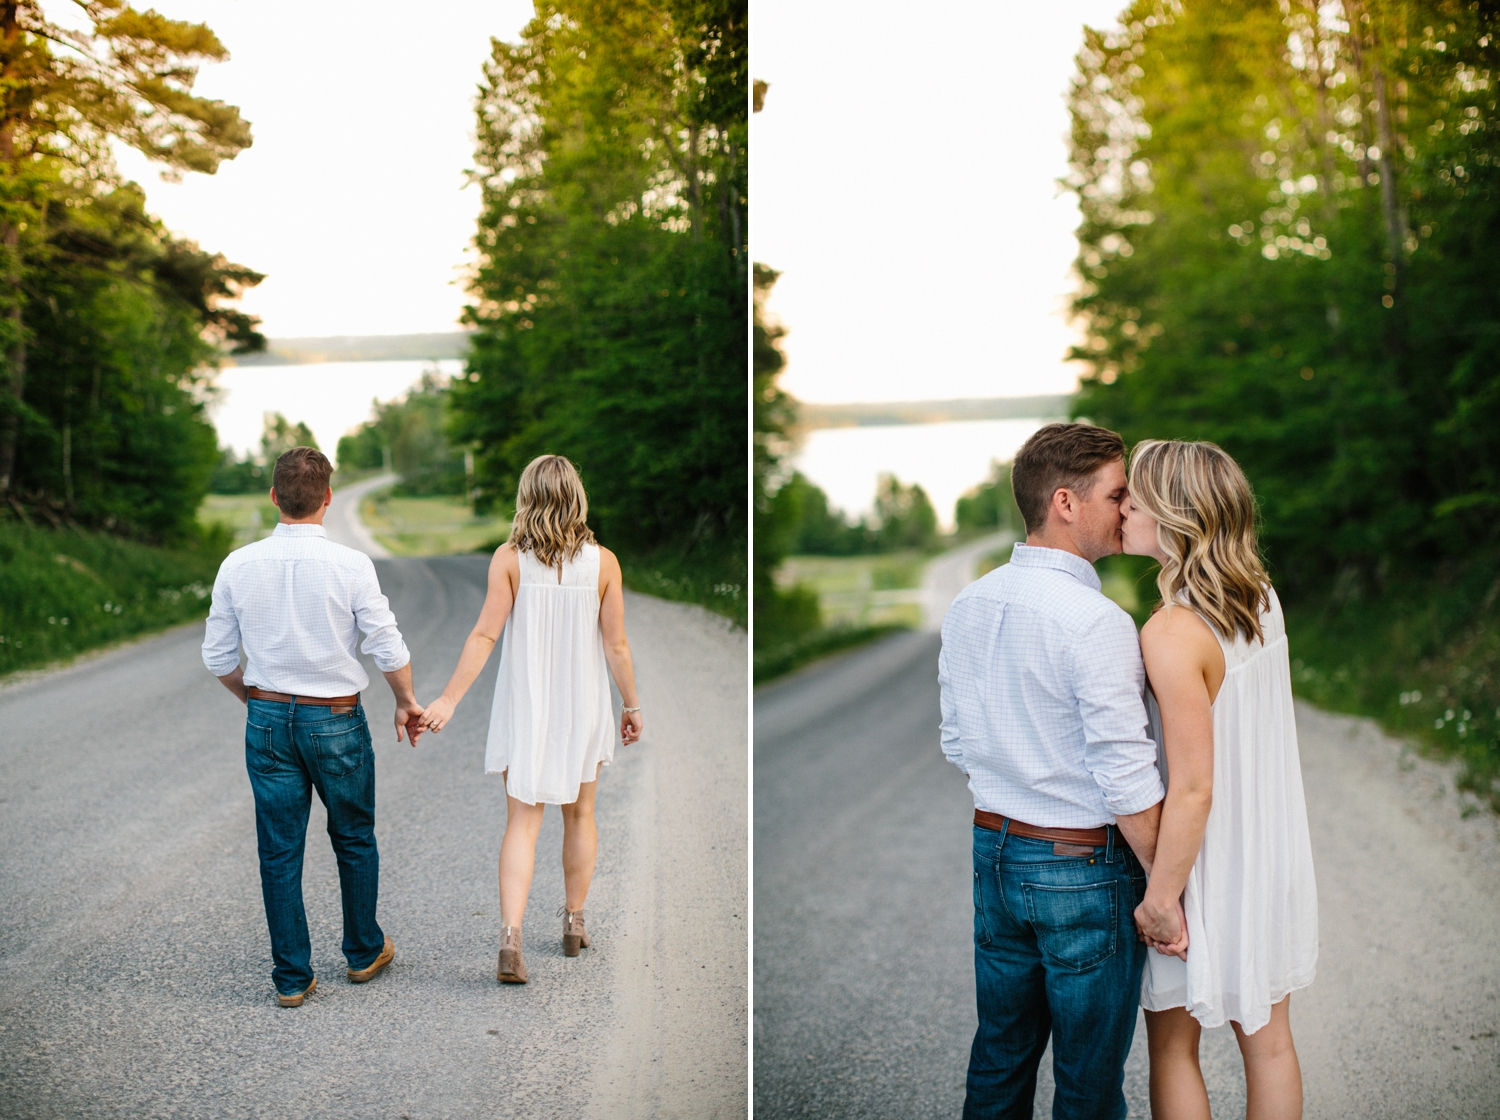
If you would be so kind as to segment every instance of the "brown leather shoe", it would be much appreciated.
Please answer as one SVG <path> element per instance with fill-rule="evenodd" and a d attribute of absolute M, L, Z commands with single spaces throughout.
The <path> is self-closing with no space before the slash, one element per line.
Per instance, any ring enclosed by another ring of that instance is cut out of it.
<path fill-rule="evenodd" d="M 528 975 L 522 954 L 521 941 L 521 931 L 519 927 L 504 926 L 502 932 L 497 971 L 497 981 L 504 983 L 527 983 Z"/>
<path fill-rule="evenodd" d="M 569 912 L 565 906 L 559 909 L 558 916 L 563 918 L 562 938 L 564 954 L 569 957 L 578 957 L 581 948 L 590 947 L 590 940 L 585 929 L 583 910 Z"/>
<path fill-rule="evenodd" d="M 281 1007 L 299 1007 L 303 1004 L 305 997 L 313 992 L 316 986 L 315 977 L 303 991 L 289 995 L 278 994 L 278 1002 Z"/>
<path fill-rule="evenodd" d="M 366 968 L 358 970 L 349 969 L 347 973 L 348 980 L 353 983 L 365 983 L 391 963 L 394 955 L 394 944 L 391 938 L 386 937 L 383 949 L 374 962 Z"/>

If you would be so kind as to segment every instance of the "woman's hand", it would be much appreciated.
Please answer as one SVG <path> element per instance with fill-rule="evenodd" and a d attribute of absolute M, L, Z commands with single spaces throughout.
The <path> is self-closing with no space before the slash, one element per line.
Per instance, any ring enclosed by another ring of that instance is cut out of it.
<path fill-rule="evenodd" d="M 1141 936 L 1148 946 L 1166 955 L 1174 955 L 1185 961 L 1188 944 L 1188 936 L 1183 907 L 1180 898 L 1165 904 L 1148 892 L 1145 899 L 1135 910 L 1134 919 Z"/>
<path fill-rule="evenodd" d="M 443 696 L 434 701 L 424 710 L 421 720 L 421 729 L 436 732 L 441 731 L 444 725 L 451 719 L 456 707 L 456 703 Z"/>
<path fill-rule="evenodd" d="M 643 721 L 639 711 L 622 713 L 620 729 L 621 738 L 624 745 L 630 745 L 639 739 L 643 729 Z"/>

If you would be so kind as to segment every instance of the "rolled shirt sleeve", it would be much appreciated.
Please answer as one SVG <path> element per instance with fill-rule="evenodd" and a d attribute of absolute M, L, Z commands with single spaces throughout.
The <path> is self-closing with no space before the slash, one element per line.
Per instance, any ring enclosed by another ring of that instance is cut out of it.
<path fill-rule="evenodd" d="M 1107 808 L 1118 817 L 1147 810 L 1165 797 L 1158 767 L 1156 746 L 1149 733 L 1144 697 L 1145 673 L 1134 623 L 1123 611 L 1115 610 L 1101 618 L 1090 640 L 1074 645 L 1074 685 L 1085 736 L 1084 762 L 1100 789 Z"/>
<path fill-rule="evenodd" d="M 238 619 L 233 606 L 230 584 L 221 566 L 215 580 L 202 650 L 202 658 L 207 669 L 215 676 L 222 677 L 231 673 L 239 666 L 239 648 L 241 639 Z"/>
<path fill-rule="evenodd" d="M 356 622 L 365 638 L 360 650 L 371 658 L 382 673 L 395 672 L 410 663 L 410 654 L 398 628 L 387 598 L 381 591 L 373 563 L 365 556 L 362 574 L 353 588 L 352 603 Z"/>

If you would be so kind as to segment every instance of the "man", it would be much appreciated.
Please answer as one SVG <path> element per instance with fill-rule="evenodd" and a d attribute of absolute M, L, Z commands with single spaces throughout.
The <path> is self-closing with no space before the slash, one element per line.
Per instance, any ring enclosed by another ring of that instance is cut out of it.
<path fill-rule="evenodd" d="M 1051 1035 L 1056 1085 L 1054 1116 L 1078 1120 L 1119 1120 L 1126 1115 L 1122 1070 L 1132 1042 L 1145 952 L 1131 921 L 1154 855 L 1163 789 L 1143 702 L 1144 672 L 1136 630 L 1130 616 L 1102 595 L 1092 561 L 1121 551 L 1121 503 L 1126 493 L 1123 441 L 1115 432 L 1083 424 L 1050 424 L 1033 435 L 1015 456 L 1011 483 L 1028 532 L 1008 563 L 962 591 L 944 618 L 940 664 L 943 752 L 966 773 L 976 806 L 973 835 L 976 979 L 979 1023 L 970 1055 L 965 1120 L 1031 1118 L 1038 1063 Z"/>
<path fill-rule="evenodd" d="M 298 1007 L 315 987 L 300 880 L 312 789 L 327 808 L 328 831 L 339 867 L 344 919 L 343 947 L 350 982 L 365 983 L 392 962 L 395 946 L 376 923 L 379 859 L 374 833 L 375 774 L 371 737 L 358 693 L 370 682 L 356 655 L 357 632 L 364 632 L 363 652 L 371 656 L 394 692 L 396 740 L 406 730 L 414 747 L 421 710 L 413 694 L 409 655 L 367 555 L 328 541 L 322 523 L 332 499 L 330 461 L 314 448 L 296 447 L 279 456 L 270 497 L 281 513 L 271 538 L 240 548 L 225 559 L 216 578 L 203 649 L 204 664 L 247 707 L 246 760 L 255 802 L 262 887 L 274 963 L 272 977 L 281 1007 Z M 243 670 L 237 655 L 242 641 L 247 655 Z"/>

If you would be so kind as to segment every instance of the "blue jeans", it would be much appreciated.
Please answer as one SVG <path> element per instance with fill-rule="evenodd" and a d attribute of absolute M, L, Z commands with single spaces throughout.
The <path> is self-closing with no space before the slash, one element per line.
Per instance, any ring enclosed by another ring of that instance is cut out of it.
<path fill-rule="evenodd" d="M 246 729 L 246 763 L 254 796 L 262 888 L 274 963 L 272 979 L 281 995 L 303 991 L 313 979 L 309 938 L 302 893 L 303 856 L 313 788 L 327 808 L 327 828 L 339 867 L 344 921 L 343 951 L 351 970 L 370 966 L 384 947 L 384 934 L 376 920 L 379 859 L 374 833 L 375 773 L 371 738 L 362 704 L 345 714 L 334 714 L 330 708 L 250 699 Z"/>
<path fill-rule="evenodd" d="M 975 827 L 973 833 L 975 966 L 979 1023 L 971 1050 L 964 1120 L 1031 1120 L 1038 1065 L 1051 1035 L 1055 1081 L 1053 1117 L 1071 1120 L 1123 1120 L 1128 1111 L 1122 1090 L 1124 1067 L 1132 1042 L 1147 949 L 1136 937 L 1132 914 L 1144 895 L 1145 875 L 1134 855 L 1111 826 L 1108 843 L 1088 856 L 1056 856 L 1051 843 Z"/>

